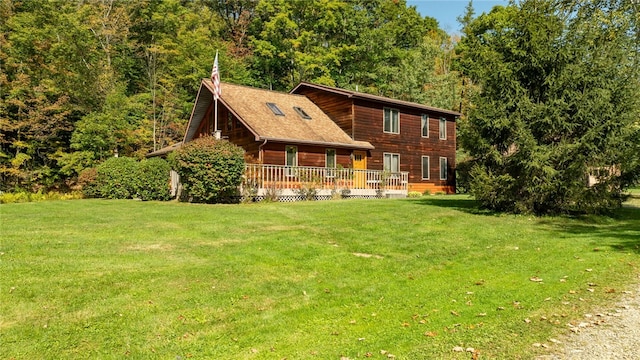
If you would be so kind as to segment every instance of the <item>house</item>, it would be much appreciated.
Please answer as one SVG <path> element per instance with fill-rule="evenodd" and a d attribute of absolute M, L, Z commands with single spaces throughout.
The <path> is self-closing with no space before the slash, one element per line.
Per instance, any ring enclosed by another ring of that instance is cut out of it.
<path fill-rule="evenodd" d="M 392 172 L 408 172 L 408 191 L 455 193 L 456 118 L 462 114 L 456 112 L 404 101 L 326 86 L 302 82 L 290 92 L 304 95 L 317 105 L 355 141 L 368 141 L 374 148 L 362 154 L 366 169 L 385 170 Z"/>
<path fill-rule="evenodd" d="M 214 89 L 210 79 L 204 79 L 201 84 L 183 141 L 187 143 L 199 137 L 215 134 L 245 149 L 248 161 L 244 187 L 255 187 L 259 197 L 274 189 L 287 196 L 295 196 L 299 189 L 310 186 L 317 188 L 319 197 L 326 197 L 338 191 L 360 197 L 381 196 L 406 196 L 408 190 L 455 192 L 455 181 L 453 170 L 455 163 L 455 118 L 459 113 L 396 100 L 307 83 L 302 83 L 289 93 L 285 93 L 226 83 L 221 84 L 221 94 L 216 106 L 213 95 Z M 175 149 L 176 145 L 156 151 L 147 156 L 159 156 Z"/>

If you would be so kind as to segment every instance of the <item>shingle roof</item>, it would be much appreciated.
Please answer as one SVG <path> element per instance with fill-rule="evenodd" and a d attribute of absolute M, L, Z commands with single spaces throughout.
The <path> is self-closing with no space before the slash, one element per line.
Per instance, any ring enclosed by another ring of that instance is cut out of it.
<path fill-rule="evenodd" d="M 319 108 L 305 96 L 279 92 L 221 82 L 221 93 L 220 102 L 236 115 L 241 122 L 255 135 L 257 141 L 265 140 L 342 147 L 360 149 L 371 149 L 375 148 L 368 142 L 355 141 L 348 135 Z M 185 143 L 193 138 L 200 122 L 213 98 L 211 94 L 213 87 L 209 79 L 203 79 L 185 136 Z M 284 116 L 276 115 L 266 104 L 273 103 L 283 112 Z M 303 119 L 293 107 L 300 107 L 312 119 Z"/>
<path fill-rule="evenodd" d="M 295 94 L 300 88 L 305 87 L 321 90 L 340 95 L 350 98 L 368 100 L 390 105 L 400 106 L 418 109 L 426 111 L 435 112 L 443 114 L 452 115 L 457 117 L 463 115 L 454 111 L 429 106 L 416 103 L 379 96 L 344 89 L 328 86 L 304 82 L 299 83 L 290 93 Z"/>

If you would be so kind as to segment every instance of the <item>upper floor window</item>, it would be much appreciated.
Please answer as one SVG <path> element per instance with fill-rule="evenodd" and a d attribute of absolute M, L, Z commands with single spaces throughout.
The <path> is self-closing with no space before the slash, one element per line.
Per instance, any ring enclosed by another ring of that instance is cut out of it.
<path fill-rule="evenodd" d="M 447 136 L 446 127 L 446 119 L 441 117 L 439 120 L 439 138 L 445 140 L 446 140 Z"/>
<path fill-rule="evenodd" d="M 233 128 L 233 115 L 230 113 L 232 112 L 227 112 L 227 116 L 226 129 L 227 131 L 231 131 Z"/>
<path fill-rule="evenodd" d="M 383 162 L 383 170 L 386 171 L 393 173 L 397 173 L 400 172 L 400 156 L 399 154 L 389 153 L 384 153 L 383 156 L 384 157 Z"/>
<path fill-rule="evenodd" d="M 384 133 L 390 133 L 399 134 L 399 112 L 397 109 L 387 108 L 383 108 L 384 116 Z"/>
<path fill-rule="evenodd" d="M 429 119 L 428 115 L 424 114 L 422 114 L 421 121 L 421 136 L 427 138 L 429 137 Z"/>
<path fill-rule="evenodd" d="M 266 104 L 272 112 L 276 115 L 281 116 L 285 116 L 285 115 L 282 111 L 275 103 L 267 102 Z"/>

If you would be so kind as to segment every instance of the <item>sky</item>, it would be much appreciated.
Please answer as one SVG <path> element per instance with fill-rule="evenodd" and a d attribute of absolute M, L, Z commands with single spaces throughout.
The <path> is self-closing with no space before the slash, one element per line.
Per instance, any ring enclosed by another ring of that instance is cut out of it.
<path fill-rule="evenodd" d="M 469 0 L 407 0 L 407 6 L 416 6 L 419 13 L 423 16 L 429 16 L 438 20 L 440 28 L 451 34 L 455 33 L 459 33 L 460 25 L 457 21 L 457 17 L 463 15 Z M 504 6 L 508 4 L 508 0 L 473 0 L 473 5 L 476 16 L 484 12 L 489 12 L 495 5 L 502 5 Z"/>

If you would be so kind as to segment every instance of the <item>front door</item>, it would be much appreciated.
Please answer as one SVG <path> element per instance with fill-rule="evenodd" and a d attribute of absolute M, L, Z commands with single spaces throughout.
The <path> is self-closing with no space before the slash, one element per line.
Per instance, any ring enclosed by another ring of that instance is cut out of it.
<path fill-rule="evenodd" d="M 354 183 L 354 188 L 365 188 L 366 182 L 366 172 L 367 166 L 366 162 L 367 158 L 366 156 L 366 152 L 362 151 L 354 151 L 353 154 Z"/>

